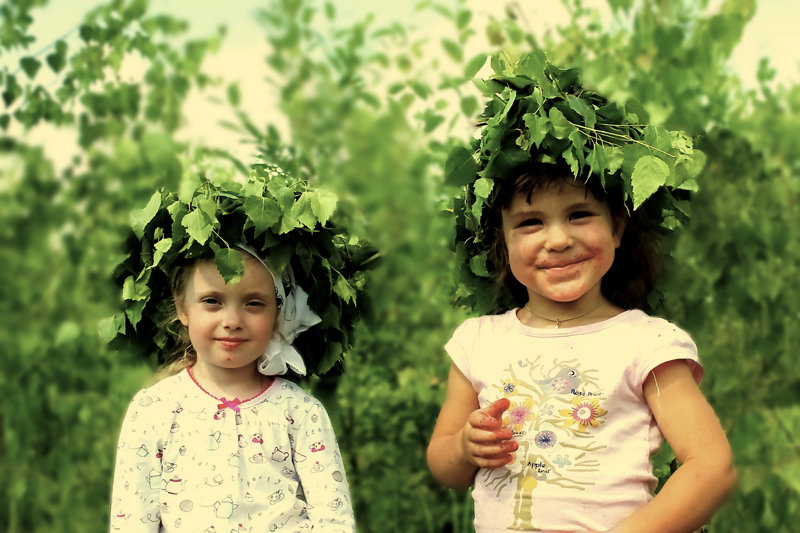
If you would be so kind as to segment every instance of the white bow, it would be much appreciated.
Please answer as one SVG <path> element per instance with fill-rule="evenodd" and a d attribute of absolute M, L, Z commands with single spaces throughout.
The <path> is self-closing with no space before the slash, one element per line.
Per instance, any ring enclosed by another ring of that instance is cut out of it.
<path fill-rule="evenodd" d="M 276 291 L 276 297 L 280 305 L 277 321 L 278 325 L 266 350 L 258 359 L 257 366 L 260 373 L 268 376 L 285 374 L 289 368 L 301 376 L 306 375 L 306 367 L 301 356 L 292 344 L 297 336 L 311 327 L 321 322 L 321 318 L 308 306 L 308 294 L 294 282 L 291 272 L 287 272 L 291 287 L 286 295 L 282 278 L 276 275 L 276 271 L 250 247 L 239 243 L 237 246 L 259 260 L 272 275 Z"/>

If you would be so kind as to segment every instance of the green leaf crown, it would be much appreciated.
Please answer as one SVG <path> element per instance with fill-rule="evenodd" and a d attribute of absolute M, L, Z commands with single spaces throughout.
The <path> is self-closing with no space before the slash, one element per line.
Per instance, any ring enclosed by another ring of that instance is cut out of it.
<path fill-rule="evenodd" d="M 648 114 L 640 104 L 631 100 L 623 107 L 581 86 L 578 69 L 561 69 L 549 63 L 544 53 L 539 51 L 516 56 L 504 50 L 492 58 L 493 77 L 479 84 L 488 100 L 479 120 L 479 133 L 469 147 L 458 146 L 449 153 L 445 168 L 446 182 L 459 187 L 453 206 L 456 223 L 454 245 L 460 267 L 455 296 L 456 302 L 485 313 L 499 302 L 508 301 L 507 295 L 499 295 L 489 253 L 493 243 L 487 228 L 492 207 L 505 180 L 515 180 L 523 167 L 532 163 L 550 163 L 568 165 L 575 177 L 582 180 L 598 180 L 607 192 L 620 195 L 629 213 L 660 231 L 668 232 L 687 220 L 684 202 L 689 192 L 697 189 L 696 179 L 704 165 L 706 156 L 693 148 L 692 139 L 683 133 L 648 124 Z"/>
<path fill-rule="evenodd" d="M 233 251 L 238 243 L 252 248 L 282 276 L 289 267 L 295 282 L 309 295 L 308 304 L 321 318 L 321 322 L 298 336 L 293 343 L 304 358 L 309 376 L 342 372 L 345 354 L 352 345 L 352 333 L 365 299 L 366 270 L 372 266 L 377 255 L 373 247 L 347 232 L 332 221 L 338 200 L 333 193 L 309 187 L 306 181 L 291 177 L 273 165 L 256 165 L 245 183 L 227 181 L 217 184 L 204 177 L 197 188 L 185 194 L 157 190 L 144 208 L 131 214 L 131 232 L 125 244 L 126 255 L 114 271 L 114 279 L 122 289 L 123 311 L 100 322 L 100 334 L 114 345 L 131 345 L 147 356 L 154 354 L 162 363 L 180 346 L 175 327 L 168 324 L 172 309 L 170 277 L 175 268 L 201 258 L 213 257 L 220 273 L 227 282 L 236 282 L 243 272 L 240 254 Z"/>

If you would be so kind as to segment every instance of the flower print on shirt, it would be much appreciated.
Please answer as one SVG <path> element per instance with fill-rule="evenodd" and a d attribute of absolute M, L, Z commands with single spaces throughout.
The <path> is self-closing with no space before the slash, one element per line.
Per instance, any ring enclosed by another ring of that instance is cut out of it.
<path fill-rule="evenodd" d="M 561 490 L 583 490 L 594 482 L 583 479 L 581 473 L 597 471 L 600 464 L 595 452 L 606 447 L 595 445 L 591 432 L 602 424 L 607 412 L 600 404 L 605 398 L 599 387 L 596 370 L 583 368 L 578 360 L 552 360 L 548 365 L 546 356 L 540 354 L 509 365 L 501 382 L 491 387 L 498 397 L 509 397 L 510 405 L 503 415 L 503 425 L 511 429 L 519 447 L 513 462 L 505 468 L 484 470 L 479 473 L 487 485 L 493 487 L 499 497 L 505 491 L 511 491 L 515 502 L 511 527 L 515 529 L 533 529 L 532 520 L 537 488 L 544 484 L 556 486 Z"/>
<path fill-rule="evenodd" d="M 569 427 L 577 424 L 577 430 L 581 432 L 585 432 L 589 426 L 596 428 L 603 422 L 599 419 L 608 413 L 604 408 L 600 407 L 597 399 L 591 398 L 585 398 L 581 396 L 574 396 L 572 402 L 573 406 L 568 409 L 563 409 L 559 411 L 560 415 L 566 418 L 565 425 Z"/>
<path fill-rule="evenodd" d="M 511 428 L 515 436 L 523 434 L 526 425 L 532 422 L 535 417 L 533 413 L 534 406 L 534 402 L 533 398 L 527 398 L 521 401 L 511 401 L 509 408 L 505 412 L 503 416 L 503 425 Z"/>

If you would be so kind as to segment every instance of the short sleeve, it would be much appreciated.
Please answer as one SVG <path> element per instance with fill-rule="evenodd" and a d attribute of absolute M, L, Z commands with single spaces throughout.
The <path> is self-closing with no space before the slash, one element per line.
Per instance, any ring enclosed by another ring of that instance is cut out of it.
<path fill-rule="evenodd" d="M 336 438 L 328 415 L 323 406 L 317 401 L 313 399 L 296 435 L 294 455 L 295 466 L 306 501 L 308 515 L 313 525 L 314 529 L 334 533 L 351 533 L 355 531 L 355 521 L 343 462 Z"/>
<path fill-rule="evenodd" d="M 149 408 L 154 403 L 146 389 L 136 394 L 131 402 L 124 418 L 120 433 L 117 450 L 111 502 L 110 531 L 137 532 L 137 533 L 158 532 L 161 524 L 158 496 L 160 491 L 162 470 L 160 456 L 164 444 L 160 439 L 159 423 Z"/>
<path fill-rule="evenodd" d="M 472 374 L 471 370 L 472 362 L 472 356 L 475 352 L 475 346 L 478 336 L 478 320 L 473 318 L 465 321 L 457 327 L 449 341 L 445 344 L 444 348 L 453 363 L 464 375 L 468 380 L 472 381 Z"/>
<path fill-rule="evenodd" d="M 703 369 L 699 361 L 697 347 L 688 333 L 668 321 L 658 318 L 650 318 L 652 329 L 648 329 L 648 337 L 644 344 L 642 356 L 640 361 L 637 379 L 643 384 L 651 372 L 661 364 L 676 360 L 685 360 L 689 366 L 696 383 L 700 383 L 703 373 Z"/>

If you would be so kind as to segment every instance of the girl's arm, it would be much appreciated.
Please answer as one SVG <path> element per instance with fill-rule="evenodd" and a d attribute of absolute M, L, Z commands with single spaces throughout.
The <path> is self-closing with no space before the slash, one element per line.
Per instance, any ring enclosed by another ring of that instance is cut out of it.
<path fill-rule="evenodd" d="M 133 398 L 125 416 L 120 432 L 117 451 L 111 501 L 110 531 L 149 532 L 157 533 L 161 527 L 159 500 L 162 467 L 161 460 L 157 457 L 159 450 L 158 434 L 152 413 L 141 407 L 139 401 L 143 396 L 143 390 Z"/>
<path fill-rule="evenodd" d="M 511 453 L 518 448 L 518 444 L 512 440 L 512 433 L 510 429 L 502 427 L 502 414 L 509 406 L 508 399 L 500 399 L 485 409 L 480 409 L 478 397 L 470 382 L 455 365 L 451 365 L 448 381 L 447 394 L 431 438 L 427 451 L 428 466 L 435 478 L 448 487 L 459 489 L 466 488 L 472 485 L 475 473 L 478 468 L 499 468 L 513 461 Z"/>
<path fill-rule="evenodd" d="M 662 433 L 669 443 L 681 465 L 654 499 L 616 527 L 611 530 L 615 533 L 629 533 L 645 531 L 656 533 L 688 533 L 702 526 L 727 497 L 735 485 L 736 477 L 731 450 L 725 434 L 716 415 L 700 391 L 685 361 L 678 360 L 661 364 L 650 374 L 643 387 L 644 394 Z"/>
<path fill-rule="evenodd" d="M 328 414 L 319 402 L 315 401 L 302 422 L 294 444 L 295 452 L 295 467 L 306 499 L 308 516 L 313 524 L 313 528 L 332 533 L 354 533 L 355 524 L 348 484 L 340 451 Z"/>

